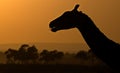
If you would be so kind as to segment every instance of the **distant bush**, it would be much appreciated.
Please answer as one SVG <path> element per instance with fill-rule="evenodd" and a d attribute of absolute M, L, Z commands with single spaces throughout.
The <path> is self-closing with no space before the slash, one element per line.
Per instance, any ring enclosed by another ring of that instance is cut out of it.
<path fill-rule="evenodd" d="M 48 63 L 49 61 L 53 61 L 61 59 L 64 55 L 64 53 L 56 50 L 51 51 L 45 50 L 44 50 L 40 53 L 38 53 L 38 49 L 33 45 L 34 46 L 30 46 L 27 44 L 22 44 L 24 45 L 20 45 L 22 46 L 17 50 L 9 48 L 6 52 L 5 50 L 5 54 L 7 59 L 7 64 L 32 64 L 41 63 L 39 62 L 44 61 L 44 63 Z"/>

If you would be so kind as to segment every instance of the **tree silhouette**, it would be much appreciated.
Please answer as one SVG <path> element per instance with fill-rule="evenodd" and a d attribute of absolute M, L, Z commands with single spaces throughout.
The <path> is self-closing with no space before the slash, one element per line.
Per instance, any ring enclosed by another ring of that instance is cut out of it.
<path fill-rule="evenodd" d="M 88 59 L 88 52 L 81 50 L 83 51 L 79 51 L 76 55 L 76 58 L 83 59 L 85 60 Z"/>
<path fill-rule="evenodd" d="M 61 59 L 64 55 L 64 53 L 62 52 L 56 51 L 58 50 L 54 50 L 50 52 L 51 54 L 51 56 L 52 60 Z"/>
<path fill-rule="evenodd" d="M 50 61 L 50 54 L 48 50 L 43 50 L 40 54 L 40 59 L 38 59 L 44 62 L 44 64 L 49 62 L 47 61 Z"/>
<path fill-rule="evenodd" d="M 6 51 L 5 52 L 7 60 L 7 63 L 12 64 L 12 63 L 17 64 L 35 64 L 40 62 L 38 61 L 41 61 L 45 64 L 49 64 L 47 63 L 51 62 L 49 63 L 54 62 L 57 60 L 61 59 L 64 55 L 64 53 L 56 50 L 51 51 L 45 50 L 43 50 L 39 55 L 38 50 L 34 45 L 32 46 L 30 46 L 26 44 L 23 44 L 23 46 L 22 44 L 18 50 L 15 50 L 10 48 Z"/>
<path fill-rule="evenodd" d="M 56 50 L 51 51 L 45 50 L 43 50 L 40 54 L 40 60 L 44 61 L 44 63 L 49 63 L 47 62 L 58 60 L 56 59 L 61 59 L 64 55 L 64 53 L 63 52 L 59 52 Z"/>
<path fill-rule="evenodd" d="M 62 52 L 58 52 L 57 54 L 57 58 L 60 59 L 64 56 L 64 53 Z"/>
<path fill-rule="evenodd" d="M 36 62 L 38 58 L 39 57 L 37 48 L 33 45 L 33 46 L 28 48 L 27 50 L 27 54 L 28 60 L 31 60 L 33 62 L 31 63 L 36 63 Z"/>
<path fill-rule="evenodd" d="M 23 44 L 23 46 L 22 44 L 18 50 L 15 50 L 10 48 L 6 51 L 5 52 L 6 57 L 7 59 L 7 63 L 11 64 L 12 63 L 26 64 L 30 63 L 28 64 L 32 63 L 33 64 L 37 62 L 38 58 L 39 57 L 37 48 L 33 45 L 34 46 L 29 47 L 29 45 L 25 44 Z"/>
<path fill-rule="evenodd" d="M 7 57 L 7 62 L 8 64 L 15 63 L 15 62 L 17 59 L 17 50 L 16 50 L 9 48 L 6 52 L 5 50 L 6 59 Z"/>
<path fill-rule="evenodd" d="M 24 44 L 19 48 L 18 53 L 18 57 L 21 62 L 21 64 L 25 64 L 27 61 L 27 48 L 30 46 L 26 44 Z"/>
<path fill-rule="evenodd" d="M 50 55 L 51 61 L 54 61 L 57 57 L 57 50 L 53 50 L 53 51 L 48 52 L 50 53 L 49 57 Z"/>

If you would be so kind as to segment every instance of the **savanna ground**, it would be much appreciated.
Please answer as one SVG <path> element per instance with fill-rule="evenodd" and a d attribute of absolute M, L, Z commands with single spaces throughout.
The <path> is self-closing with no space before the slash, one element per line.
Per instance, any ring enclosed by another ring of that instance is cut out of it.
<path fill-rule="evenodd" d="M 18 50 L 12 49 L 8 49 L 3 55 L 6 56 L 6 59 L 3 64 L 1 62 L 0 67 L 0 73 L 115 73 L 115 72 L 99 59 L 90 51 L 80 51 L 74 54 L 67 53 L 61 52 L 63 51 L 54 50 L 50 51 L 46 50 L 44 50 L 40 52 L 38 52 L 38 49 L 34 46 L 30 46 L 22 45 Z M 1 54 L 1 55 L 3 59 L 2 53 Z"/>
<path fill-rule="evenodd" d="M 56 65 L 58 64 L 56 64 L 52 65 L 54 64 L 50 65 L 51 64 L 47 65 L 49 64 L 45 65 L 41 65 L 37 64 L 27 65 L 28 64 L 24 65 L 26 64 L 23 65 L 8 64 L 4 65 L 0 65 L 0 73 L 112 73 L 112 72 L 108 67 L 104 66 L 88 66 L 76 65 L 72 65 L 68 64 L 70 65 L 65 64 L 67 65 L 63 64 L 65 65 L 61 64 Z"/>

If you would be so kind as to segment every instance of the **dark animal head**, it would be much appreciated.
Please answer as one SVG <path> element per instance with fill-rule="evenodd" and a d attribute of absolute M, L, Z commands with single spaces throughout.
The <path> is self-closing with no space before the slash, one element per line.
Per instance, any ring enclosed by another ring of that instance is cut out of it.
<path fill-rule="evenodd" d="M 76 23 L 80 20 L 76 19 L 78 18 L 79 15 L 80 17 L 80 14 L 84 15 L 83 14 L 80 10 L 80 12 L 77 10 L 79 6 L 78 4 L 77 4 L 72 11 L 68 11 L 64 13 L 62 14 L 64 15 L 62 15 L 51 22 L 50 23 L 49 27 L 50 27 L 53 32 L 55 32 L 59 30 L 69 29 L 72 28 L 76 27 Z"/>

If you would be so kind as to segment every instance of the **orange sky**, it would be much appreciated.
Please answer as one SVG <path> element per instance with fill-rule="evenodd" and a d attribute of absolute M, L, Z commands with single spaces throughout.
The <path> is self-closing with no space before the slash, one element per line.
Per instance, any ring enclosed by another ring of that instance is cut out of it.
<path fill-rule="evenodd" d="M 19 43 L 38 42 L 56 42 L 60 43 L 64 42 L 69 43 L 83 43 L 84 41 L 81 35 L 77 29 L 73 29 L 65 31 L 59 31 L 56 33 L 51 32 L 48 25 L 49 25 L 49 22 L 59 16 L 64 12 L 67 10 L 72 10 L 75 4 L 81 4 L 81 7 L 78 9 L 81 10 L 87 14 L 93 19 L 96 24 L 100 29 L 100 30 L 104 32 L 108 37 L 117 42 L 120 42 L 120 33 L 119 35 L 120 27 L 120 0 L 79 0 L 38 0 L 0 0 L 0 44 L 9 43 Z"/>

